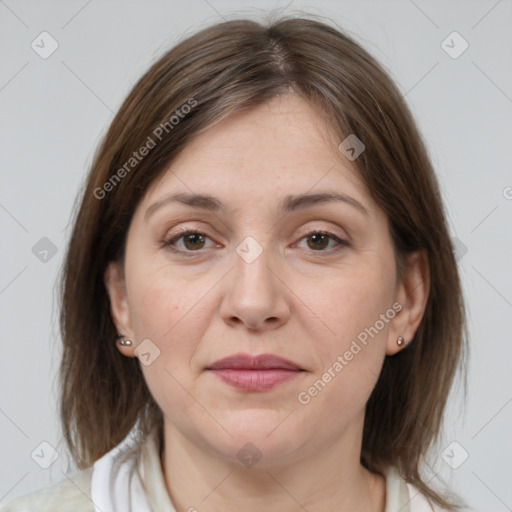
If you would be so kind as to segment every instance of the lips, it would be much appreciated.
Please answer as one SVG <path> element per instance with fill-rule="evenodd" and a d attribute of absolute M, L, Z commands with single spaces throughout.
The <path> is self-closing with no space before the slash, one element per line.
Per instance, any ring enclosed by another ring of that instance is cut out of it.
<path fill-rule="evenodd" d="M 227 369 L 240 370 L 263 370 L 280 369 L 296 371 L 305 371 L 292 361 L 291 361 L 272 354 L 263 354 L 255 356 L 252 356 L 248 354 L 236 354 L 217 361 L 207 368 L 209 370 L 223 370 Z"/>
<path fill-rule="evenodd" d="M 225 383 L 244 392 L 259 392 L 268 390 L 295 377 L 306 371 L 293 362 L 289 360 L 270 354 L 264 354 L 253 356 L 246 354 L 235 354 L 235 355 L 227 357 L 216 362 L 207 368 L 205 368 L 218 377 Z"/>

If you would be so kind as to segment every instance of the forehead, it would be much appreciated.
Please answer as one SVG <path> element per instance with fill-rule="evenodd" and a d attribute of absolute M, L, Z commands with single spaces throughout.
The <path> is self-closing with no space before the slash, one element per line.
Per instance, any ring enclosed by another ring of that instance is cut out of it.
<path fill-rule="evenodd" d="M 142 202 L 146 206 L 170 191 L 214 195 L 221 198 L 223 202 L 261 203 L 262 199 L 281 199 L 286 195 L 329 190 L 349 195 L 370 206 L 370 200 L 355 168 L 337 149 L 340 142 L 320 113 L 310 104 L 296 95 L 286 95 L 277 97 L 259 106 L 232 114 L 200 134 L 175 158 L 165 173 L 148 189 Z"/>

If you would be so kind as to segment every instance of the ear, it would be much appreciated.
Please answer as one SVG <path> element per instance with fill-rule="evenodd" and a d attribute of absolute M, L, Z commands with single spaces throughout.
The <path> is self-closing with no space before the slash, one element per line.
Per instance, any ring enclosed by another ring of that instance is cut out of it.
<path fill-rule="evenodd" d="M 125 339 L 132 341 L 132 346 L 116 345 L 122 354 L 130 357 L 134 357 L 135 341 L 133 337 L 133 331 L 131 326 L 130 313 L 127 297 L 126 287 L 123 268 L 121 263 L 117 262 L 110 262 L 107 267 L 104 274 L 104 282 L 110 301 L 110 310 L 113 322 L 116 327 L 118 334 L 123 334 Z"/>
<path fill-rule="evenodd" d="M 386 355 L 393 355 L 407 346 L 413 339 L 419 325 L 423 317 L 429 294 L 430 286 L 430 275 L 427 254 L 423 251 L 417 251 L 406 255 L 404 274 L 401 280 L 398 284 L 395 295 L 395 302 L 400 304 L 401 308 L 391 322 L 386 349 Z M 404 338 L 405 342 L 401 347 L 397 343 L 397 338 L 401 336 Z"/>

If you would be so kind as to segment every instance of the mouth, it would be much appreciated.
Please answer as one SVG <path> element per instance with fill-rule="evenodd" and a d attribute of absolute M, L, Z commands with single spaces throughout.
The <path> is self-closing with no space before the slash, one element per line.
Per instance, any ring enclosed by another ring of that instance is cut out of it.
<path fill-rule="evenodd" d="M 256 356 L 252 356 L 248 354 L 237 354 L 221 359 L 205 369 L 214 374 L 227 384 L 238 389 L 246 391 L 265 391 L 300 375 L 306 371 L 297 364 L 289 360 L 270 354 L 263 354 Z"/>

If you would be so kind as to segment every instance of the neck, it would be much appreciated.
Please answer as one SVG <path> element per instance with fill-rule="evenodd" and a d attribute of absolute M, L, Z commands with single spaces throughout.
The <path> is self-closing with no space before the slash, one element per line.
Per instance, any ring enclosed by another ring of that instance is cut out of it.
<path fill-rule="evenodd" d="M 254 512 L 268 509 L 272 503 L 272 509 L 284 512 L 296 512 L 300 507 L 304 510 L 322 510 L 326 512 L 341 512 L 357 510 L 363 512 L 384 512 L 386 499 L 385 480 L 383 476 L 372 473 L 360 464 L 360 447 L 347 432 L 338 440 L 321 451 L 316 446 L 309 457 L 301 453 L 292 457 L 287 457 L 286 462 L 267 463 L 260 466 L 260 462 L 249 468 L 245 467 L 236 459 L 232 460 L 198 447 L 198 443 L 193 443 L 167 422 L 164 426 L 164 446 L 161 459 L 165 483 L 171 500 L 177 512 L 199 511 L 204 512 L 240 510 Z"/>

